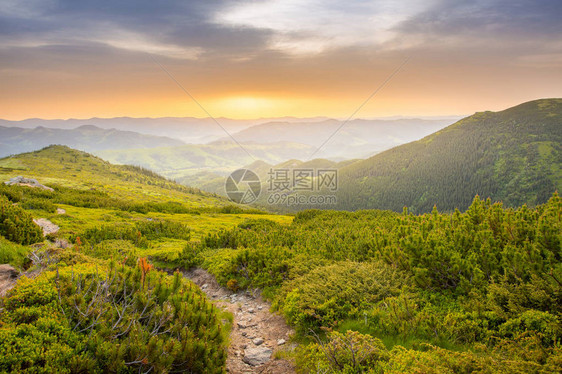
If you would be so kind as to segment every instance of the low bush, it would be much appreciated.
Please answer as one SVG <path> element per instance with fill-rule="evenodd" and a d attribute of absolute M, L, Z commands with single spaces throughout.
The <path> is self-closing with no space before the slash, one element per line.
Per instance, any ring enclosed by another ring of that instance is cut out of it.
<path fill-rule="evenodd" d="M 409 279 L 402 273 L 390 268 L 382 263 L 358 263 L 346 261 L 315 268 L 307 274 L 288 282 L 282 289 L 278 297 L 278 304 L 290 323 L 297 327 L 298 331 L 305 333 L 311 329 L 317 329 L 322 326 L 327 327 L 333 327 L 347 318 L 362 317 L 364 311 L 385 298 L 398 295 Z"/>
<path fill-rule="evenodd" d="M 36 243 L 43 240 L 43 234 L 41 228 L 33 222 L 32 216 L 22 208 L 14 205 L 5 196 L 0 196 L 0 235 L 13 242 L 25 245 Z"/>
<path fill-rule="evenodd" d="M 307 346 L 299 348 L 297 352 L 297 362 L 300 372 L 307 373 L 343 373 L 347 374 L 364 373 L 383 373 L 382 365 L 390 359 L 390 354 L 384 345 L 380 340 L 369 335 L 364 335 L 357 332 L 347 331 L 345 334 L 334 332 L 328 332 L 326 342 L 316 336 L 316 342 Z"/>
<path fill-rule="evenodd" d="M 17 372 L 28 373 L 47 372 L 76 373 L 83 372 L 100 373 L 104 372 L 125 373 L 147 372 L 164 373 L 171 372 L 224 373 L 226 354 L 226 333 L 223 329 L 217 310 L 194 285 L 183 280 L 179 272 L 171 277 L 155 271 L 145 262 L 140 266 L 111 265 L 107 267 L 84 263 L 85 258 L 80 258 L 81 264 L 74 267 L 64 267 L 44 273 L 36 279 L 21 278 L 16 286 L 3 301 L 5 310 L 0 316 L 0 372 Z"/>
<path fill-rule="evenodd" d="M 189 227 L 182 223 L 165 220 L 153 220 L 149 221 L 136 222 L 136 226 L 143 236 L 150 240 L 158 239 L 163 237 L 176 239 L 189 240 L 191 231 Z"/>

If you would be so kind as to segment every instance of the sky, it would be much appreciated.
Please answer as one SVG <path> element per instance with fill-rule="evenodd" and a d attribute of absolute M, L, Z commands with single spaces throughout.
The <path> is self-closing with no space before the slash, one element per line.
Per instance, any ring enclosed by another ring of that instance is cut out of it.
<path fill-rule="evenodd" d="M 408 0 L 337 1 L 333 0 L 163 0 L 0 0 L 0 118 L 16 120 L 27 118 L 154 117 L 175 116 L 249 118 L 290 116 L 303 117 L 323 116 L 347 118 L 357 111 L 354 117 L 463 115 L 486 110 L 500 110 L 533 99 L 562 96 L 562 0 L 474 0 L 470 1 Z"/>

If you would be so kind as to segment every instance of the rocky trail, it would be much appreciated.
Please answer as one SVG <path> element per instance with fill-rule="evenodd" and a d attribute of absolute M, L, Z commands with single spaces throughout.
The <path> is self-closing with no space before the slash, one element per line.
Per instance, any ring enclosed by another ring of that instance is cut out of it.
<path fill-rule="evenodd" d="M 234 317 L 227 360 L 227 373 L 257 373 L 270 374 L 295 373 L 294 365 L 289 361 L 282 359 L 274 359 L 274 353 L 278 350 L 294 349 L 294 344 L 288 342 L 293 330 L 286 324 L 283 317 L 270 312 L 270 304 L 262 299 L 260 295 L 253 294 L 248 291 L 242 291 L 235 293 L 226 288 L 219 285 L 214 277 L 203 269 L 195 269 L 183 274 L 198 285 L 216 305 L 230 312 Z"/>
<path fill-rule="evenodd" d="M 15 284 L 19 275 L 19 271 L 7 264 L 2 264 L 0 267 L 0 297 L 4 296 Z"/>

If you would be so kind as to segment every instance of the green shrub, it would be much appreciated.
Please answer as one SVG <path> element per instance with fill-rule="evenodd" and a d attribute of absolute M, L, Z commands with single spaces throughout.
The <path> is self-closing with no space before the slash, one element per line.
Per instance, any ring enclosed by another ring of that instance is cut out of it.
<path fill-rule="evenodd" d="M 0 235 L 4 236 L 7 239 L 16 243 L 26 245 L 36 243 L 43 240 L 43 234 L 41 228 L 33 222 L 32 216 L 20 207 L 13 205 L 5 196 L 0 196 Z"/>
<path fill-rule="evenodd" d="M 8 241 L 4 237 L 0 236 L 0 264 L 10 264 L 13 266 L 20 268 L 25 267 L 29 262 L 26 256 L 30 253 L 30 248 Z"/>
<path fill-rule="evenodd" d="M 291 323 L 296 326 L 298 331 L 304 332 L 324 326 L 334 326 L 347 318 L 362 317 L 363 311 L 385 298 L 399 294 L 402 288 L 407 282 L 406 276 L 382 263 L 357 263 L 348 261 L 315 268 L 309 273 L 287 283 L 283 288 L 279 303 L 284 314 Z"/>
<path fill-rule="evenodd" d="M 129 240 L 104 240 L 90 248 L 85 250 L 85 253 L 94 257 L 107 260 L 114 260 L 117 262 L 124 262 L 129 265 L 134 266 L 138 257 L 138 249 Z"/>
<path fill-rule="evenodd" d="M 128 225 L 107 225 L 99 227 L 86 229 L 83 234 L 79 236 L 82 242 L 86 242 L 93 246 L 107 240 L 127 240 L 132 242 L 136 246 L 140 248 L 146 248 L 148 245 L 148 241 L 136 227 Z"/>
<path fill-rule="evenodd" d="M 55 213 L 57 208 L 50 200 L 38 198 L 27 198 L 21 202 L 20 206 L 25 209 L 38 210 L 43 210 L 49 213 Z"/>
<path fill-rule="evenodd" d="M 297 364 L 301 373 L 344 373 L 348 374 L 371 373 L 383 373 L 381 368 L 384 363 L 389 360 L 390 355 L 385 346 L 379 339 L 352 331 L 348 331 L 344 334 L 335 332 L 328 333 L 326 343 L 317 337 L 317 342 L 299 349 L 297 355 Z"/>
<path fill-rule="evenodd" d="M 180 239 L 185 240 L 189 240 L 191 231 L 189 227 L 182 223 L 165 220 L 153 220 L 149 221 L 136 222 L 136 226 L 143 236 L 150 240 L 157 239 L 162 237 Z"/>
<path fill-rule="evenodd" d="M 226 354 L 226 336 L 215 308 L 193 284 L 184 281 L 179 273 L 172 277 L 156 272 L 145 262 L 143 267 L 113 266 L 107 267 L 85 263 L 86 258 L 81 258 L 81 264 L 73 268 L 65 267 L 45 273 L 33 280 L 23 277 L 3 301 L 6 310 L 0 316 L 0 372 L 61 372 L 66 373 L 89 372 L 109 372 L 122 373 L 145 372 L 164 373 L 174 371 L 198 373 L 224 373 Z"/>

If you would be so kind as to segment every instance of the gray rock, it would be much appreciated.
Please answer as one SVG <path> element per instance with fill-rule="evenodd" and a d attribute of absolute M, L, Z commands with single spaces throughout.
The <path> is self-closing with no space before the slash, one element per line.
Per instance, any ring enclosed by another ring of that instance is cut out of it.
<path fill-rule="evenodd" d="M 43 232 L 43 235 L 46 236 L 50 234 L 55 234 L 59 231 L 60 227 L 54 224 L 50 221 L 44 218 L 39 218 L 37 219 L 33 219 L 34 224 L 35 223 L 42 228 Z"/>
<path fill-rule="evenodd" d="M 6 185 L 13 185 L 17 184 L 24 185 L 31 187 L 35 187 L 40 188 L 51 191 L 55 191 L 52 188 L 45 186 L 41 184 L 35 179 L 27 178 L 22 177 L 24 176 L 19 176 L 12 178 L 8 181 L 5 182 Z"/>
<path fill-rule="evenodd" d="M 256 346 L 262 345 L 260 344 L 263 344 L 264 340 L 263 339 L 258 337 L 258 338 L 253 339 L 252 343 L 253 342 Z"/>
<path fill-rule="evenodd" d="M 243 329 L 256 326 L 258 324 L 249 322 L 241 321 L 237 323 L 239 329 Z"/>
<path fill-rule="evenodd" d="M 244 354 L 243 362 L 249 365 L 253 366 L 257 366 L 262 365 L 268 362 L 271 358 L 272 350 L 264 346 L 259 346 L 257 347 L 252 347 L 245 349 Z"/>
<path fill-rule="evenodd" d="M 277 341 L 277 345 L 284 345 L 286 343 L 285 339 L 280 339 Z"/>
<path fill-rule="evenodd" d="M 253 314 L 254 312 L 255 314 L 255 309 L 254 308 L 250 308 L 249 307 L 248 312 Z"/>

